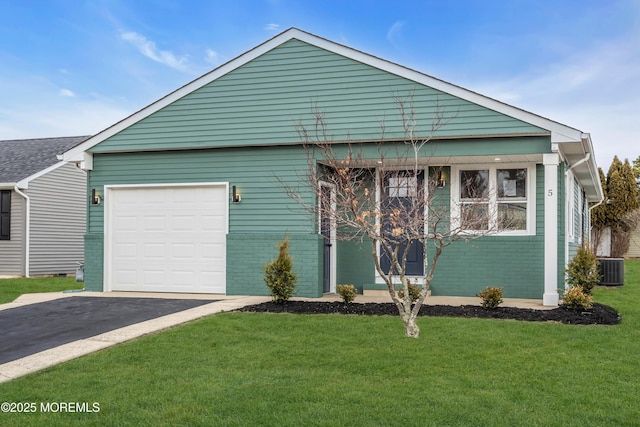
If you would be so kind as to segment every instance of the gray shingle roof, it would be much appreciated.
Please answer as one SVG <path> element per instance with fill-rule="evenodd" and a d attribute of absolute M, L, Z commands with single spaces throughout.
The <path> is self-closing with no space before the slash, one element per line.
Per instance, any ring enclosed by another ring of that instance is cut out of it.
<path fill-rule="evenodd" d="M 9 140 L 0 141 L 0 182 L 17 182 L 59 162 L 57 155 L 62 153 L 86 140 L 90 136 L 78 136 L 74 137 L 46 138 L 37 139 Z"/>

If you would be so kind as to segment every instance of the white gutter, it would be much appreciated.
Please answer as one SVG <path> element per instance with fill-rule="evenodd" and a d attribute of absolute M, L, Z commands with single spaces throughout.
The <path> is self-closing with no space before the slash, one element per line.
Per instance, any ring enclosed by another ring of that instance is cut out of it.
<path fill-rule="evenodd" d="M 595 208 L 599 206 L 605 202 L 605 201 L 604 197 L 601 201 L 592 206 L 588 208 L 589 212 L 590 215 L 591 213 L 591 211 Z"/>
<path fill-rule="evenodd" d="M 29 277 L 30 251 L 30 198 L 24 193 L 16 186 L 12 189 L 19 195 L 25 199 L 26 203 L 26 220 L 25 243 L 25 277 Z"/>
<path fill-rule="evenodd" d="M 565 175 L 568 175 L 569 172 L 576 167 L 584 163 L 590 159 L 591 155 L 591 153 L 589 152 L 587 152 L 585 157 L 575 163 L 565 171 Z"/>

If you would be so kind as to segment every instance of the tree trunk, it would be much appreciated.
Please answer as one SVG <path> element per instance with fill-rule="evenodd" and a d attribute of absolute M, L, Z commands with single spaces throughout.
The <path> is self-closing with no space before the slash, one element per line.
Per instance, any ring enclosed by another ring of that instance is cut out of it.
<path fill-rule="evenodd" d="M 403 321 L 405 328 L 405 336 L 413 338 L 418 338 L 419 336 L 420 330 L 416 322 L 417 317 L 410 315 L 405 319 L 406 314 L 402 314 Z"/>

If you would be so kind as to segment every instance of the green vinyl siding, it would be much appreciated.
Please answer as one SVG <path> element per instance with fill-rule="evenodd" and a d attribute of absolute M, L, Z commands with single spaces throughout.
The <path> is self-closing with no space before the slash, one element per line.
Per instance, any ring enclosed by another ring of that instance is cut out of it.
<path fill-rule="evenodd" d="M 118 151 L 179 149 L 253 145 L 294 144 L 300 141 L 294 125 L 297 121 L 312 127 L 313 121 L 311 113 L 314 108 L 322 111 L 331 135 L 336 139 L 348 139 L 358 141 L 371 141 L 380 139 L 380 123 L 385 122 L 385 139 L 398 139 L 402 137 L 402 128 L 394 97 L 411 98 L 418 122 L 416 135 L 430 135 L 432 121 L 437 112 L 444 113 L 448 122 L 435 136 L 450 137 L 527 134 L 548 134 L 545 130 L 398 76 L 297 40 L 291 40 L 194 91 L 109 138 L 91 149 L 94 153 Z"/>
<path fill-rule="evenodd" d="M 234 184 L 242 197 L 242 203 L 229 205 L 229 233 L 227 237 L 227 294 L 267 294 L 262 278 L 262 266 L 277 254 L 276 243 L 286 235 L 290 236 L 294 265 L 300 277 L 297 295 L 309 297 L 320 296 L 322 292 L 319 265 L 320 241 L 313 218 L 297 203 L 287 195 L 286 186 L 297 190 L 309 205 L 315 205 L 315 195 L 300 183 L 309 168 L 304 148 L 298 146 L 243 149 L 229 149 L 98 154 L 94 156 L 94 170 L 89 173 L 88 193 L 94 188 L 103 193 L 105 185 L 214 182 L 228 182 L 230 189 Z M 90 290 L 102 290 L 103 252 L 104 204 L 89 206 L 88 232 L 84 239 L 87 247 L 85 271 L 85 287 Z"/>
<path fill-rule="evenodd" d="M 89 189 L 96 188 L 103 192 L 104 185 L 207 182 L 228 182 L 230 187 L 235 185 L 243 203 L 230 205 L 229 233 L 262 231 L 279 232 L 315 232 L 313 222 L 298 204 L 286 194 L 286 186 L 304 191 L 300 181 L 309 168 L 304 150 L 300 147 L 271 147 L 246 150 L 230 149 L 148 152 L 94 155 L 94 170 L 89 173 Z M 88 231 L 101 233 L 103 226 L 103 204 L 90 206 Z M 306 203 L 315 204 L 315 195 L 308 193 Z"/>

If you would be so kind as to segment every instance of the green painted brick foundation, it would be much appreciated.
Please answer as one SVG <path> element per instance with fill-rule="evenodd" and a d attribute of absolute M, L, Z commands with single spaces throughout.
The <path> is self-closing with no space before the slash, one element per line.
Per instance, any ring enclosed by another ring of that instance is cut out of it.
<path fill-rule="evenodd" d="M 445 249 L 438 262 L 431 288 L 432 295 L 472 296 L 488 286 L 503 287 L 505 298 L 540 298 L 544 291 L 544 236 L 521 236 L 519 237 L 485 237 L 469 242 L 459 242 Z"/>
<path fill-rule="evenodd" d="M 363 243 L 351 241 L 345 241 L 337 242 L 337 265 L 336 284 L 353 284 L 361 295 L 363 292 L 363 285 L 374 282 L 375 278 L 375 269 L 373 259 L 371 253 L 371 241 L 367 239 Z"/>
<path fill-rule="evenodd" d="M 269 295 L 269 291 L 264 281 L 263 269 L 265 264 L 271 260 L 276 258 L 278 254 L 277 244 L 285 237 L 285 233 L 229 233 L 227 237 L 227 270 L 226 275 L 228 295 Z M 293 258 L 293 264 L 294 272 L 298 275 L 295 296 L 302 297 L 317 297 L 322 296 L 322 246 L 323 242 L 319 235 L 314 233 L 306 234 L 291 234 L 287 234 L 290 241 L 290 254 Z"/>
<path fill-rule="evenodd" d="M 92 234 L 88 233 L 84 235 L 85 251 L 84 280 L 84 288 L 88 291 L 103 291 L 104 263 L 104 239 L 102 234 Z"/>

